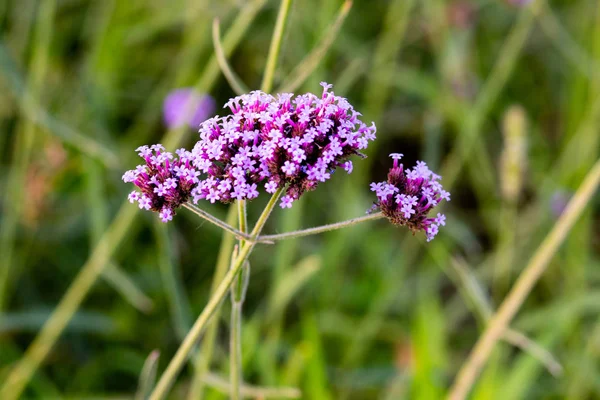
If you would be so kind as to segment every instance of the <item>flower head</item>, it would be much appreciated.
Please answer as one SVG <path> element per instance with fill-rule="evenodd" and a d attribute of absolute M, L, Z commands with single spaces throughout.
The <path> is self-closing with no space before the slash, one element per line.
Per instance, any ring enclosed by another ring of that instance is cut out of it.
<path fill-rule="evenodd" d="M 163 113 L 165 125 L 169 128 L 175 128 L 187 125 L 195 129 L 213 113 L 215 108 L 215 101 L 210 95 L 202 95 L 189 88 L 183 88 L 172 91 L 165 99 L 163 105 Z"/>
<path fill-rule="evenodd" d="M 359 119 L 360 113 L 356 112 L 345 98 L 336 96 L 330 91 L 331 85 L 322 84 L 324 89 L 320 97 L 310 93 L 296 96 L 287 92 L 274 96 L 257 91 L 231 99 L 225 106 L 233 113 L 225 117 L 215 117 L 202 123 L 199 130 L 200 138 L 192 152 L 194 165 L 207 176 L 193 192 L 194 201 L 205 199 L 227 203 L 235 199 L 252 199 L 258 196 L 258 184 L 263 187 L 271 194 L 280 188 L 287 187 L 286 194 L 281 200 L 281 206 L 287 208 L 307 190 L 314 190 L 319 183 L 328 180 L 336 168 L 343 167 L 349 174 L 354 166 L 348 159 L 367 147 L 368 142 L 375 139 L 375 125 L 367 126 Z"/>
<path fill-rule="evenodd" d="M 440 182 L 441 177 L 430 170 L 425 162 L 417 161 L 417 165 L 412 169 L 405 169 L 399 162 L 401 155 L 392 152 L 393 165 L 388 174 L 388 182 L 371 183 L 371 191 L 375 192 L 377 199 L 373 209 L 380 209 L 387 218 L 395 225 L 403 225 L 409 227 L 413 232 L 424 231 L 428 241 L 432 240 L 437 234 L 440 226 L 446 226 L 446 217 L 439 212 L 435 218 L 429 218 L 427 214 L 443 200 L 450 201 L 450 193 L 444 190 Z"/>
<path fill-rule="evenodd" d="M 150 146 L 142 146 L 137 149 L 138 153 L 145 161 L 145 165 L 138 165 L 136 169 L 125 172 L 122 179 L 127 183 L 132 183 L 138 187 L 140 192 L 134 191 L 129 194 L 128 198 L 131 203 L 138 203 L 139 208 L 158 212 L 163 222 L 171 221 L 177 207 L 190 199 L 192 191 L 199 181 L 198 177 L 200 173 L 192 163 L 192 154 L 184 149 L 177 150 L 176 155 L 165 151 L 163 145 L 154 145 Z"/>

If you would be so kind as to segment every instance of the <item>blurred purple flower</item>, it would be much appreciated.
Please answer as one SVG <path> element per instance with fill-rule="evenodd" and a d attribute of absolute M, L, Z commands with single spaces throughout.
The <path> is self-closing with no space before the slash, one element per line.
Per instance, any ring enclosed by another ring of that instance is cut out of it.
<path fill-rule="evenodd" d="M 215 101 L 210 95 L 202 95 L 198 93 L 191 88 L 183 88 L 172 91 L 165 99 L 163 105 L 163 113 L 165 125 L 169 128 L 177 128 L 187 124 L 191 128 L 195 129 L 211 115 L 212 115 L 215 109 Z"/>
<path fill-rule="evenodd" d="M 532 0 L 506 0 L 508 4 L 512 5 L 513 6 L 525 6 L 532 2 Z"/>
<path fill-rule="evenodd" d="M 567 191 L 563 190 L 558 190 L 553 193 L 550 199 L 550 208 L 553 215 L 556 218 L 560 217 L 564 211 L 572 195 L 572 194 Z"/>

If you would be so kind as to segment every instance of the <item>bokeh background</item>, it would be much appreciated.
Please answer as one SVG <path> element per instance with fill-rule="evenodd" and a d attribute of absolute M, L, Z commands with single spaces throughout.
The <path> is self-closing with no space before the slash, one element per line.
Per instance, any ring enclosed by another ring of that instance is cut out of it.
<path fill-rule="evenodd" d="M 390 165 L 389 152 L 405 153 L 405 166 L 425 159 L 452 193 L 452 201 L 443 207 L 449 221 L 432 243 L 380 220 L 339 231 L 260 247 L 252 255 L 252 274 L 244 315 L 244 377 L 252 385 L 297 387 L 307 399 L 435 399 L 443 396 L 485 325 L 486 318 L 498 306 L 600 153 L 600 3 L 593 0 L 372 0 L 355 0 L 341 30 L 313 73 L 296 92 L 319 91 L 319 81 L 333 82 L 336 94 L 346 96 L 365 117 L 378 125 L 378 138 L 350 176 L 340 172 L 315 192 L 308 193 L 290 210 L 276 210 L 265 230 L 283 232 L 363 215 L 375 199 L 367 184 L 383 179 Z M 193 145 L 197 133 L 189 127 L 168 130 L 162 118 L 163 99 L 176 88 L 192 87 L 215 98 L 218 112 L 233 92 L 212 57 L 211 21 L 218 16 L 230 65 L 250 88 L 259 88 L 279 5 L 275 0 L 103 0 L 0 0 L 0 383 L 29 346 L 86 262 L 111 221 L 126 221 L 114 255 L 26 389 L 24 398 L 132 399 L 146 358 L 154 350 L 160 351 L 158 367 L 161 372 L 208 299 L 222 234 L 183 209 L 169 225 L 127 203 L 118 215 L 130 187 L 121 181 L 122 172 L 139 163 L 134 148 L 168 139 L 169 147 Z M 600 399 L 600 259 L 599 200 L 595 196 L 511 325 L 530 342 L 500 342 L 474 389 L 472 399 Z M 343 6 L 340 0 L 294 0 L 292 4 L 275 77 L 275 92 L 324 36 Z M 189 364 L 178 379 L 171 398 L 225 399 L 221 385 L 228 375 L 228 301 L 220 312 L 208 374 L 199 376 Z M 206 205 L 204 209 L 226 219 L 227 206 Z M 264 197 L 250 204 L 251 220 L 259 214 Z"/>

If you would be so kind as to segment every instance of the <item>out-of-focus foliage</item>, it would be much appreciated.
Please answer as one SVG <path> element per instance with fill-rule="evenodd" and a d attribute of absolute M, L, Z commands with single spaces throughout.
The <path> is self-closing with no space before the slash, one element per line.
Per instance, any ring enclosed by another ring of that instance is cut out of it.
<path fill-rule="evenodd" d="M 290 210 L 276 210 L 265 231 L 282 232 L 363 215 L 375 199 L 367 183 L 384 180 L 391 152 L 403 152 L 406 166 L 425 159 L 453 194 L 445 209 L 449 221 L 432 243 L 381 220 L 326 234 L 261 246 L 252 256 L 252 273 L 244 314 L 244 377 L 252 385 L 299 387 L 306 399 L 433 399 L 442 396 L 482 330 L 481 309 L 495 309 L 557 218 L 552 199 L 573 192 L 600 154 L 600 3 L 589 0 L 534 0 L 523 6 L 512 0 L 355 0 L 341 31 L 316 70 L 297 92 L 319 91 L 319 81 L 327 81 L 378 127 L 378 138 L 350 176 L 340 172 L 316 191 L 308 193 Z M 91 252 L 131 188 L 120 181 L 121 173 L 136 164 L 135 147 L 159 141 L 166 130 L 161 115 L 163 99 L 174 89 L 195 86 L 212 54 L 211 23 L 218 16 L 224 36 L 238 12 L 256 1 L 168 0 L 0 0 L 0 381 L 22 355 Z M 26 398 L 134 397 L 146 357 L 160 349 L 159 375 L 208 298 L 222 235 L 182 209 L 166 229 L 156 228 L 155 215 L 139 214 L 109 265 L 26 390 Z M 511 326 L 550 352 L 565 370 L 554 378 L 539 359 L 505 341 L 500 343 L 473 391 L 473 399 L 600 398 L 600 305 L 599 202 L 596 196 Z M 275 88 L 281 85 L 332 24 L 342 3 L 338 0 L 294 0 L 275 77 Z M 267 0 L 229 58 L 232 68 L 250 89 L 260 85 L 278 7 L 277 1 Z M 228 304 L 223 306 L 210 375 L 227 377 Z M 215 75 L 216 84 L 202 83 L 219 106 L 234 94 L 223 77 Z M 190 387 L 194 370 L 189 366 L 179 378 L 172 398 L 184 398 Z M 249 204 L 251 222 L 259 215 L 264 199 Z M 198 135 L 191 129 L 184 132 L 183 146 L 192 145 Z M 206 205 L 202 207 L 224 218 L 226 207 Z M 206 399 L 226 398 L 209 384 Z"/>

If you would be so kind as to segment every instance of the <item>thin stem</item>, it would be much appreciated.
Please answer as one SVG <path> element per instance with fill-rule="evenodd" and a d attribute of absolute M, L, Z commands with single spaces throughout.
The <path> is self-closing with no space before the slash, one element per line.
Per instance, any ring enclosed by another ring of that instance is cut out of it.
<path fill-rule="evenodd" d="M 232 400 L 241 400 L 240 389 L 243 374 L 242 369 L 241 357 L 242 351 L 241 339 L 242 309 L 242 302 L 232 301 L 230 337 L 230 382 L 231 380 L 230 395 Z M 235 285 L 233 285 L 231 290 L 234 290 Z"/>
<path fill-rule="evenodd" d="M 243 375 L 242 368 L 242 349 L 241 340 L 243 293 L 244 280 L 244 275 L 248 276 L 247 268 L 242 268 L 232 286 L 231 287 L 231 313 L 230 320 L 231 324 L 230 329 L 230 372 L 231 390 L 230 395 L 232 400 L 240 400 L 240 387 Z M 245 200 L 237 200 L 239 228 L 241 232 L 247 233 L 247 213 Z M 237 258 L 237 249 L 233 250 L 232 261 Z M 246 245 L 244 241 L 240 239 L 239 246 L 240 248 Z"/>
<path fill-rule="evenodd" d="M 283 34 L 289 11 L 291 0 L 282 0 L 279 11 L 274 31 L 271 42 L 263 79 L 261 86 L 261 90 L 267 93 L 271 91 L 273 84 L 274 76 L 281 46 Z"/>
<path fill-rule="evenodd" d="M 158 361 L 160 354 L 159 350 L 155 350 L 150 353 L 145 362 L 141 372 L 138 385 L 138 389 L 135 395 L 134 400 L 145 400 L 153 387 L 156 376 L 156 372 L 158 367 Z"/>
<path fill-rule="evenodd" d="M 238 218 L 239 230 L 245 239 L 250 239 L 250 235 L 249 237 L 247 233 L 248 229 L 247 222 L 246 200 L 238 200 L 237 203 L 238 214 Z M 244 243 L 244 241 L 240 240 L 241 247 Z"/>
<path fill-rule="evenodd" d="M 209 213 L 189 203 L 184 203 L 183 206 L 197 215 L 213 224 L 230 233 L 234 235 L 238 239 L 242 239 L 246 241 L 252 241 L 251 236 L 235 228 L 223 221 L 215 217 Z M 265 243 L 268 243 L 268 241 L 261 241 Z"/>
<path fill-rule="evenodd" d="M 453 279 L 461 294 L 471 305 L 476 317 L 482 321 L 484 325 L 488 323 L 493 313 L 491 303 L 480 283 L 477 278 L 469 269 L 465 262 L 453 257 L 450 264 L 455 274 L 447 274 Z M 563 368 L 550 352 L 520 332 L 509 328 L 507 328 L 503 335 L 503 340 L 512 345 L 519 348 L 528 353 L 539 361 L 552 375 L 557 376 L 562 374 Z M 443 257 L 439 257 L 431 253 L 443 269 L 446 264 Z M 456 279 L 452 277 L 456 274 Z"/>
<path fill-rule="evenodd" d="M 381 212 L 371 214 L 340 222 L 307 229 L 278 234 L 266 235 L 262 235 L 257 238 L 258 242 L 270 242 L 312 235 L 335 230 L 347 227 L 371 220 L 375 220 L 385 217 Z"/>
<path fill-rule="evenodd" d="M 600 183 L 600 160 L 598 160 L 587 175 L 582 184 L 551 231 L 544 240 L 497 311 L 491 319 L 484 332 L 460 370 L 454 384 L 450 390 L 448 400 L 460 400 L 465 399 L 498 340 L 502 337 L 511 321 L 520 308 L 527 296 L 546 268 L 548 264 L 585 208 Z"/>
<path fill-rule="evenodd" d="M 212 36 L 216 58 L 220 68 L 229 84 L 236 94 L 240 95 L 249 91 L 247 87 L 235 73 L 230 66 L 222 46 L 220 36 L 220 23 L 218 18 L 213 19 Z"/>
<path fill-rule="evenodd" d="M 191 389 L 188 395 L 188 400 L 199 400 L 203 398 L 204 382 L 205 375 L 207 374 L 211 363 L 218 331 L 219 324 L 218 311 L 217 315 L 208 325 L 199 351 L 196 356 L 195 365 L 195 371 Z M 213 295 L 226 274 L 230 266 L 232 258 L 232 252 L 234 248 L 234 236 L 224 231 L 218 256 L 210 293 Z M 237 217 L 237 207 L 231 204 L 226 221 L 230 224 L 235 224 Z"/>
<path fill-rule="evenodd" d="M 323 60 L 328 51 L 336 38 L 352 6 L 352 0 L 346 0 L 342 5 L 334 22 L 329 27 L 318 44 L 296 67 L 288 77 L 278 92 L 293 92 L 301 86 Z"/>
<path fill-rule="evenodd" d="M 121 268 L 111 261 L 105 268 L 102 274 L 102 278 L 106 280 L 113 288 L 122 295 L 124 299 L 137 309 L 146 314 L 150 313 L 154 307 L 154 301 L 139 288 L 129 275 L 124 272 Z"/>
<path fill-rule="evenodd" d="M 185 363 L 195 344 L 200 337 L 213 314 L 218 308 L 225 297 L 238 273 L 248 258 L 255 245 L 255 241 L 250 241 L 242 248 L 232 267 L 225 276 L 222 282 L 217 288 L 191 329 L 164 372 L 149 399 L 152 400 L 159 400 L 163 399 L 174 382 L 177 375 Z M 276 191 L 267 204 L 263 212 L 259 218 L 251 234 L 252 239 L 257 238 L 264 226 L 279 197 L 284 189 L 282 188 Z"/>

